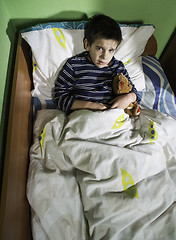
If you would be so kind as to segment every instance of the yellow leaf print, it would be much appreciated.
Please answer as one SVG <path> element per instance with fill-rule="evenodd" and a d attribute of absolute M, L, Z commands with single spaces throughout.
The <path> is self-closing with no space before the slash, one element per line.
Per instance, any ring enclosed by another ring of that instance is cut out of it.
<path fill-rule="evenodd" d="M 33 72 L 35 72 L 38 67 L 37 62 L 35 61 L 33 61 Z"/>
<path fill-rule="evenodd" d="M 40 142 L 41 150 L 41 154 L 42 152 L 43 146 L 46 134 L 46 129 L 44 126 L 44 129 L 42 131 L 40 136 L 38 137 Z"/>
<path fill-rule="evenodd" d="M 114 125 L 113 125 L 112 129 L 116 129 L 122 127 L 124 124 L 124 118 L 125 114 L 122 114 L 121 116 L 117 118 Z"/>
<path fill-rule="evenodd" d="M 156 130 L 156 128 L 154 122 L 150 120 L 149 123 L 149 137 L 150 143 L 152 143 L 157 140 L 158 136 L 158 134 Z"/>
<path fill-rule="evenodd" d="M 137 188 L 135 187 L 133 179 L 131 175 L 126 171 L 122 169 L 121 170 L 122 178 L 122 182 L 124 189 L 126 192 L 134 197 L 135 197 L 139 199 L 139 196 Z"/>
<path fill-rule="evenodd" d="M 131 61 L 131 59 L 128 59 L 127 62 L 124 62 L 124 65 L 126 65 L 130 63 Z"/>
<path fill-rule="evenodd" d="M 52 30 L 56 39 L 60 45 L 66 49 L 66 44 L 65 37 L 61 29 L 57 28 L 52 28 Z"/>

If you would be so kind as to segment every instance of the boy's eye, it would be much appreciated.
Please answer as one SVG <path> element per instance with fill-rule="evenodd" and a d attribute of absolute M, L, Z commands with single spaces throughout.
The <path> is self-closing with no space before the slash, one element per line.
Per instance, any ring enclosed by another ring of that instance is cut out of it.
<path fill-rule="evenodd" d="M 97 47 L 97 51 L 98 50 L 102 51 L 104 49 L 101 47 Z"/>
<path fill-rule="evenodd" d="M 115 50 L 114 49 L 110 49 L 109 51 L 110 53 L 114 53 Z"/>
<path fill-rule="evenodd" d="M 103 52 L 104 50 L 104 48 L 99 46 L 98 46 L 95 48 L 99 51 Z M 111 49 L 110 48 L 109 53 L 114 53 L 115 49 Z"/>

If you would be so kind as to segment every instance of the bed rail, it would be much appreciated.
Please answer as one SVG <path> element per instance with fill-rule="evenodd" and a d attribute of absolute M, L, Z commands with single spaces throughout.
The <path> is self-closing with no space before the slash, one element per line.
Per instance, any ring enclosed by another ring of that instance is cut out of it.
<path fill-rule="evenodd" d="M 31 73 L 28 47 L 25 41 L 19 36 L 17 47 L 16 60 L 13 81 L 9 117 L 8 126 L 6 147 L 3 178 L 0 214 L 0 240 L 31 240 L 32 238 L 30 223 L 30 214 L 29 205 L 26 196 L 26 186 L 29 157 L 29 148 L 31 144 L 32 121 L 31 106 L 31 78 L 30 80 Z"/>

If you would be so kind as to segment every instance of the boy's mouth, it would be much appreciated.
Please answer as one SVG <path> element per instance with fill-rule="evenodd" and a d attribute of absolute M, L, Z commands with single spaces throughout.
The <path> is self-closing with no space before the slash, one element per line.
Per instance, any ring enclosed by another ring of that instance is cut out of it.
<path fill-rule="evenodd" d="M 102 61 L 98 60 L 98 64 L 102 66 L 106 65 L 106 63 Z"/>

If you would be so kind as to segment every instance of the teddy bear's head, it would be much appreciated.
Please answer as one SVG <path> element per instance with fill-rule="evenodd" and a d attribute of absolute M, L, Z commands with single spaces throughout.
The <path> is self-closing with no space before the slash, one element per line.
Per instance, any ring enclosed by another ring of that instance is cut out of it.
<path fill-rule="evenodd" d="M 131 84 L 125 76 L 121 73 L 120 74 L 114 77 L 113 82 L 113 89 L 114 93 L 118 95 L 128 93 L 132 90 L 132 86 Z M 130 117 L 134 116 L 138 116 L 140 113 L 140 108 L 136 101 L 132 103 L 130 103 L 130 104 L 125 110 L 124 108 L 125 113 L 127 113 Z"/>
<path fill-rule="evenodd" d="M 113 90 L 115 94 L 119 94 L 128 93 L 132 90 L 132 86 L 131 84 L 125 76 L 121 73 L 120 74 L 114 77 L 113 82 Z"/>

